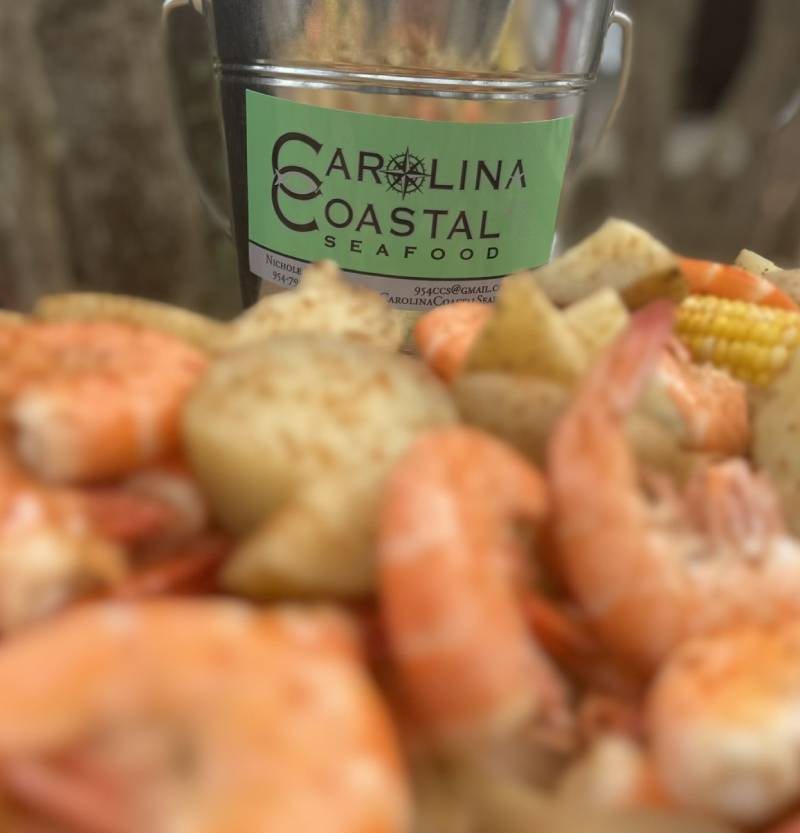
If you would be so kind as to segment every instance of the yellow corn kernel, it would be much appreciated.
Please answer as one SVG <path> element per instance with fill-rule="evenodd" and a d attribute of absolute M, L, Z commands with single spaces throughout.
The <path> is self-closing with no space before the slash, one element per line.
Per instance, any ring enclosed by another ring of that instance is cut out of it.
<path fill-rule="evenodd" d="M 800 313 L 796 312 L 710 296 L 691 295 L 679 306 L 676 329 L 679 336 L 696 361 L 712 363 L 744 381 L 763 386 L 768 385 L 786 366 L 791 356 L 800 345 Z"/>

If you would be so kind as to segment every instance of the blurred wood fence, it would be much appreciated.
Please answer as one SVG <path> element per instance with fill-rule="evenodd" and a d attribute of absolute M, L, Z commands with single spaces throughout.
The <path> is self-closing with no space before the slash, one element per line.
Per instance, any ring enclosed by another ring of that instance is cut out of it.
<path fill-rule="evenodd" d="M 159 0 L 28 0 L 0 3 L 0 304 L 24 309 L 42 292 L 73 287 L 110 289 L 177 301 L 224 316 L 238 306 L 238 291 L 231 245 L 206 217 L 183 158 L 168 95 L 168 69 L 159 38 Z M 568 187 L 563 215 L 567 240 L 591 230 L 608 213 L 643 221 L 672 245 L 691 253 L 730 258 L 745 244 L 786 263 L 800 263 L 800 61 L 800 3 L 795 0 L 627 0 L 621 3 L 636 19 L 637 39 L 632 86 L 619 121 L 607 145 Z M 184 110 L 192 129 L 194 154 L 220 193 L 224 192 L 221 145 L 202 23 L 189 12 L 173 43 Z M 730 47 L 741 41 L 742 53 L 713 113 L 690 113 L 686 105 L 729 57 Z M 732 35 L 737 20 L 747 20 L 746 29 Z"/>
<path fill-rule="evenodd" d="M 169 101 L 166 64 L 159 36 L 160 7 L 157 0 L 29 0 L 0 3 L 0 303 L 25 308 L 40 292 L 75 286 L 133 292 L 172 300 L 222 313 L 236 308 L 238 288 L 230 278 L 233 267 L 228 245 L 209 225 L 182 156 Z M 191 38 L 188 28 L 185 46 L 192 48 L 194 65 L 203 65 L 204 38 Z M 201 107 L 216 131 L 214 105 L 205 83 L 200 94 Z"/>
<path fill-rule="evenodd" d="M 630 11 L 637 25 L 634 69 L 629 94 L 603 159 L 585 171 L 567 195 L 566 224 L 571 238 L 583 234 L 608 213 L 643 221 L 675 247 L 701 255 L 730 259 L 745 245 L 787 264 L 800 264 L 800 61 L 800 2 L 792 0 L 706 0 L 707 14 L 699 16 L 703 4 L 697 0 L 626 0 L 621 5 Z M 713 73 L 738 18 L 746 24 L 743 54 L 718 103 L 710 113 L 690 113 L 685 107 L 695 87 L 701 87 Z"/>

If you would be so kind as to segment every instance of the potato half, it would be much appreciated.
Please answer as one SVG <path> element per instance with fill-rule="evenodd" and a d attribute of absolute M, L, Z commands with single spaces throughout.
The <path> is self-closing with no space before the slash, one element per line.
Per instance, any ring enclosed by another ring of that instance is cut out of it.
<path fill-rule="evenodd" d="M 658 276 L 677 275 L 679 270 L 677 257 L 666 247 L 647 232 L 631 223 L 617 219 L 610 219 L 597 231 L 550 263 L 536 270 L 533 275 L 549 299 L 560 306 L 570 304 L 602 288 L 610 288 L 622 291 Z"/>
<path fill-rule="evenodd" d="M 777 266 L 774 262 L 748 249 L 742 249 L 737 257 L 735 261 L 735 265 L 741 268 L 758 275 L 765 275 L 777 271 L 781 271 L 781 267 Z"/>
<path fill-rule="evenodd" d="M 392 351 L 398 350 L 405 338 L 408 329 L 403 320 L 379 294 L 368 289 L 352 285 L 345 280 L 337 265 L 330 260 L 310 265 L 305 271 L 300 284 L 295 290 L 268 295 L 233 321 L 229 347 L 234 348 L 253 343 L 282 333 L 325 333 L 337 335 Z"/>
<path fill-rule="evenodd" d="M 800 268 L 783 269 L 775 263 L 760 255 L 747 249 L 743 249 L 739 254 L 735 262 L 737 266 L 755 274 L 762 275 L 793 299 L 796 303 L 800 304 Z"/>
<path fill-rule="evenodd" d="M 463 420 L 469 424 L 503 439 L 537 464 L 544 464 L 547 443 L 558 418 L 566 406 L 570 395 L 565 387 L 553 382 L 532 377 L 516 376 L 499 372 L 477 372 L 462 375 L 454 383 L 452 391 Z"/>
<path fill-rule="evenodd" d="M 587 353 L 576 332 L 542 292 L 531 273 L 520 273 L 505 280 L 495 303 L 493 313 L 479 335 L 465 363 L 465 372 L 478 371 L 505 371 L 532 376 L 567 385 L 578 379 L 586 366 Z"/>
<path fill-rule="evenodd" d="M 617 292 L 611 289 L 602 289 L 566 308 L 563 313 L 565 320 L 574 330 L 583 344 L 591 360 L 610 345 L 626 328 L 630 319 L 627 308 Z"/>
<path fill-rule="evenodd" d="M 300 334 L 278 336 L 228 354 L 214 363 L 189 400 L 185 416 L 185 440 L 188 456 L 218 518 L 233 532 L 250 534 L 233 558 L 225 574 L 225 585 L 238 592 L 261 597 L 289 595 L 362 594 L 372 588 L 374 540 L 380 486 L 389 469 L 421 431 L 455 421 L 458 413 L 445 387 L 417 360 L 332 336 Z"/>

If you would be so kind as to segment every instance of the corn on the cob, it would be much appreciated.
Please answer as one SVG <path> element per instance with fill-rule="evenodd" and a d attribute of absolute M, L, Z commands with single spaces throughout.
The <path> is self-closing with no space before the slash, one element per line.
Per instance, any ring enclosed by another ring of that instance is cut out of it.
<path fill-rule="evenodd" d="M 710 363 L 726 370 L 739 379 L 760 386 L 767 386 L 786 365 L 791 355 L 800 345 L 800 313 L 711 296 L 692 295 L 681 304 L 678 311 L 677 330 L 679 336 L 696 361 Z"/>

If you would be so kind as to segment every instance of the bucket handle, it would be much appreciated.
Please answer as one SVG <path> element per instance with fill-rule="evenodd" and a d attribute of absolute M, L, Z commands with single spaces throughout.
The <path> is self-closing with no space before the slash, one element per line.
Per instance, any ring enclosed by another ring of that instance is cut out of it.
<path fill-rule="evenodd" d="M 620 28 L 622 36 L 622 59 L 618 90 L 614 101 L 597 139 L 597 147 L 604 141 L 615 121 L 625 98 L 631 75 L 632 67 L 634 39 L 634 27 L 631 18 L 626 14 L 615 9 L 610 16 L 608 29 L 615 25 Z"/>
<path fill-rule="evenodd" d="M 591 149 L 582 146 L 573 150 L 573 177 L 575 172 L 582 169 L 587 161 L 606 139 L 619 113 L 625 98 L 629 84 L 632 68 L 634 36 L 634 25 L 629 15 L 613 9 L 609 17 L 607 31 L 616 25 L 620 28 L 622 36 L 621 64 L 616 95 L 613 102 L 603 123 L 591 145 Z"/>
<path fill-rule="evenodd" d="M 169 41 L 168 37 L 171 14 L 178 8 L 190 6 L 199 13 L 203 14 L 203 0 L 165 0 L 162 7 L 161 30 L 164 51 L 167 57 L 168 79 L 172 108 L 177 123 L 182 152 L 203 204 L 212 219 L 228 236 L 232 238 L 232 227 L 228 211 L 213 194 L 211 189 L 202 177 L 192 158 L 189 137 L 190 133 L 183 109 L 180 105 L 176 78 L 169 61 Z"/>

